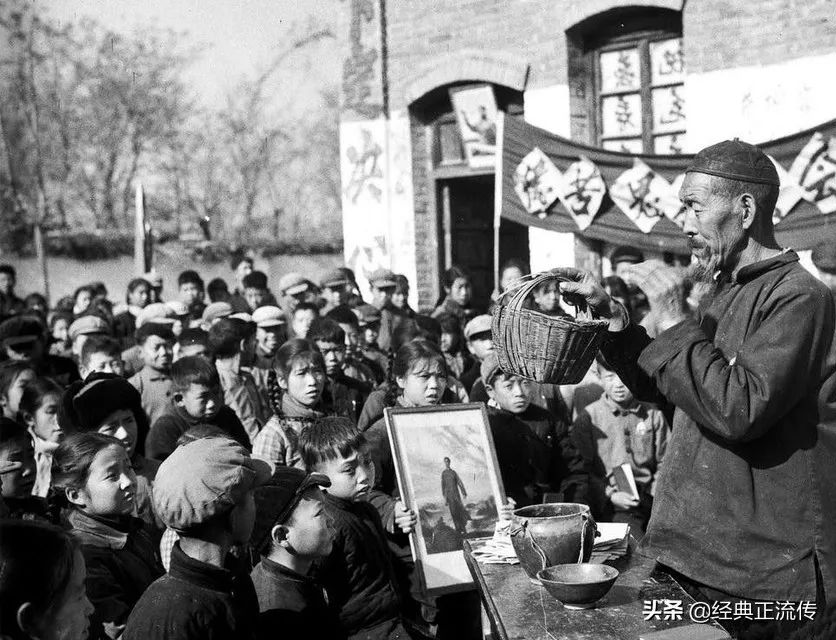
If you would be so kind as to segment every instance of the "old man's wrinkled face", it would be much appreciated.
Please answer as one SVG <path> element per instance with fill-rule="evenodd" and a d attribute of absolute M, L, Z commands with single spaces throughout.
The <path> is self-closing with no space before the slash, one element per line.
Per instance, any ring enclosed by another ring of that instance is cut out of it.
<path fill-rule="evenodd" d="M 688 172 L 686 176 L 679 195 L 685 209 L 685 216 L 683 229 L 688 236 L 692 255 L 691 276 L 696 281 L 710 282 L 718 271 L 732 271 L 740 253 L 746 245 L 747 235 L 742 223 L 742 218 L 735 205 L 737 199 L 719 194 L 713 176 L 696 172 Z"/>

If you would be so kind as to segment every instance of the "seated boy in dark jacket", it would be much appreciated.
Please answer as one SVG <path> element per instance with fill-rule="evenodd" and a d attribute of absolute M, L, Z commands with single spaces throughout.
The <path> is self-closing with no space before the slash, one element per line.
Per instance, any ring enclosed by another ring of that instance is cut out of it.
<path fill-rule="evenodd" d="M 364 500 L 373 486 L 374 474 L 365 439 L 347 418 L 330 417 L 319 419 L 300 434 L 299 443 L 302 457 L 308 471 L 325 474 L 332 482 L 325 496 L 325 511 L 333 520 L 335 535 L 332 551 L 322 563 L 317 574 L 327 591 L 330 604 L 338 610 L 341 626 L 349 638 L 377 639 L 409 638 L 400 621 L 400 597 L 382 523 L 376 509 Z"/>
<path fill-rule="evenodd" d="M 268 463 L 251 457 L 241 445 L 227 437 L 206 437 L 181 445 L 161 464 L 156 477 L 153 499 L 156 513 L 166 526 L 181 534 L 173 549 L 168 573 L 154 582 L 140 598 L 128 619 L 123 640 L 157 640 L 254 639 L 258 615 L 258 601 L 249 575 L 225 568 L 231 547 L 249 542 L 255 517 L 254 489 L 270 480 L 273 470 Z"/>
<path fill-rule="evenodd" d="M 520 506 L 541 503 L 546 492 L 558 492 L 560 501 L 587 503 L 588 475 L 583 460 L 572 442 L 568 429 L 546 410 L 531 402 L 532 383 L 518 376 L 506 374 L 500 369 L 497 356 L 491 351 L 481 363 L 481 375 L 489 395 L 488 414 L 501 475 L 507 495 Z"/>
<path fill-rule="evenodd" d="M 218 372 L 212 363 L 202 356 L 187 356 L 176 361 L 171 368 L 172 402 L 161 417 L 154 422 L 147 437 L 145 448 L 147 457 L 161 461 L 166 459 L 176 448 L 178 439 L 185 433 L 197 425 L 214 425 L 249 451 L 251 448 L 248 436 L 241 422 L 233 410 L 224 404 Z"/>
<path fill-rule="evenodd" d="M 287 639 L 327 638 L 337 640 L 345 637 L 335 610 L 326 603 L 323 588 L 310 574 L 314 561 L 328 556 L 333 547 L 334 531 L 331 520 L 325 510 L 321 487 L 331 486 L 328 477 L 318 473 L 310 474 L 298 468 L 279 466 L 269 483 L 255 490 L 256 519 L 251 540 L 252 549 L 262 555 L 261 561 L 253 570 L 251 576 L 259 601 L 258 636 L 260 640 L 272 640 L 280 632 L 281 637 Z"/>

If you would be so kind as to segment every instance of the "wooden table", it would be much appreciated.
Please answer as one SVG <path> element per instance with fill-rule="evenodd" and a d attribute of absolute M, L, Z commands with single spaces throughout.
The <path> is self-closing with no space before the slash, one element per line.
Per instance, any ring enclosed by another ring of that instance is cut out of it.
<path fill-rule="evenodd" d="M 487 540 L 464 540 L 464 555 L 478 589 L 495 637 L 501 640 L 638 640 L 643 633 L 693 624 L 688 615 L 689 605 L 694 601 L 671 576 L 655 569 L 655 561 L 634 551 L 615 561 L 607 562 L 621 572 L 613 587 L 594 609 L 582 610 L 567 610 L 543 588 L 530 580 L 520 565 L 494 564 L 479 564 L 471 555 L 472 550 L 477 549 Z M 683 604 L 683 620 L 644 620 L 643 613 L 644 600 L 681 600 Z M 716 629 L 722 628 L 714 622 Z"/>

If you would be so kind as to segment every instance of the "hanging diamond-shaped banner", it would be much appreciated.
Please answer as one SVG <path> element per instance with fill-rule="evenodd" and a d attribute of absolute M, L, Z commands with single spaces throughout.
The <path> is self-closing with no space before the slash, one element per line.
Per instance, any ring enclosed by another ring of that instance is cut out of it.
<path fill-rule="evenodd" d="M 784 219 L 792 210 L 799 201 L 803 199 L 805 195 L 805 191 L 774 157 L 768 156 L 775 167 L 779 177 L 780 185 L 779 194 L 773 214 L 773 224 L 776 225 Z"/>
<path fill-rule="evenodd" d="M 678 211 L 679 205 L 678 197 L 672 193 L 671 186 L 664 178 L 639 159 L 635 159 L 633 167 L 620 175 L 610 187 L 610 195 L 614 202 L 645 234 L 649 233 L 660 219 L 666 215 L 665 211 Z"/>
<path fill-rule="evenodd" d="M 811 138 L 793 162 L 789 172 L 790 177 L 804 190 L 804 198 L 818 206 L 822 213 L 828 214 L 836 211 L 836 138 L 832 137 L 827 141 L 821 133 L 815 132 Z"/>
<path fill-rule="evenodd" d="M 559 197 L 562 203 L 574 220 L 581 231 L 585 230 L 592 222 L 599 210 L 606 190 L 606 186 L 600 171 L 596 165 L 585 156 L 580 156 L 579 160 L 570 164 L 564 173 Z"/>
<path fill-rule="evenodd" d="M 548 209 L 558 197 L 562 182 L 562 174 L 552 162 L 539 148 L 535 148 L 525 156 L 515 170 L 514 179 L 514 188 L 523 205 L 529 213 L 544 215 Z"/>

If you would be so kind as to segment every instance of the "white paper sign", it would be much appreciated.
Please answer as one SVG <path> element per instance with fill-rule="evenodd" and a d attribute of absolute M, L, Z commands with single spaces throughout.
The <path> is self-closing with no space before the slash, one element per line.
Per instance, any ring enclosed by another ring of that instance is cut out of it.
<path fill-rule="evenodd" d="M 573 218 L 580 230 L 585 230 L 592 222 L 599 210 L 606 190 L 606 185 L 598 167 L 585 156 L 581 156 L 579 160 L 570 164 L 563 174 L 563 181 L 559 196 L 561 202 Z"/>

